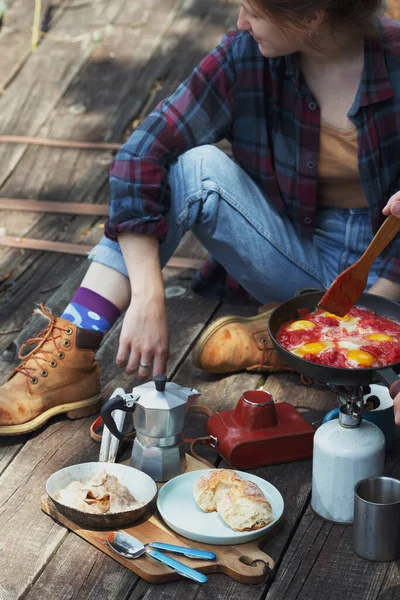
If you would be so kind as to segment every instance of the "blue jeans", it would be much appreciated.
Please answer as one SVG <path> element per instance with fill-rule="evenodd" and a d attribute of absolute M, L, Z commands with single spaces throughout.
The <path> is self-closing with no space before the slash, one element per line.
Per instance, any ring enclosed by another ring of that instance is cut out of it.
<path fill-rule="evenodd" d="M 184 234 L 191 230 L 203 245 L 250 294 L 262 303 L 290 298 L 298 288 L 310 287 L 327 288 L 338 274 L 360 257 L 373 237 L 369 209 L 322 208 L 318 210 L 315 234 L 312 239 L 302 238 L 287 217 L 278 213 L 246 172 L 222 152 L 213 146 L 202 146 L 186 152 L 171 167 L 169 177 L 172 197 L 170 210 L 167 216 L 169 227 L 166 239 L 160 245 L 160 261 L 163 268 L 173 254 Z M 119 244 L 104 237 L 89 255 L 89 260 L 104 264 L 128 276 Z M 368 286 L 372 285 L 377 279 L 378 259 L 370 273 Z"/>

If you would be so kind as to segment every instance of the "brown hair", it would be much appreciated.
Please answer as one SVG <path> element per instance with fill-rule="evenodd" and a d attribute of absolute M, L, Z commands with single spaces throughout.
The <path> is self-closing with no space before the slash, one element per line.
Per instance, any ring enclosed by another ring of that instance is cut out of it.
<path fill-rule="evenodd" d="M 306 19 L 314 12 L 321 10 L 325 12 L 327 21 L 334 31 L 350 30 L 363 37 L 377 37 L 377 31 L 373 23 L 373 16 L 379 12 L 383 4 L 383 0 L 248 0 L 250 4 L 263 13 L 277 23 L 295 32 L 304 32 L 306 28 Z"/>

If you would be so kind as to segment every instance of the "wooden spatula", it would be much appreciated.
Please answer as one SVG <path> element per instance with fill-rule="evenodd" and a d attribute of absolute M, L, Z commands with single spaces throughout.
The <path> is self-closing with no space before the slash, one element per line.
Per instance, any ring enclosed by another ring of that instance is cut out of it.
<path fill-rule="evenodd" d="M 400 230 L 400 219 L 390 214 L 386 219 L 359 260 L 344 271 L 336 278 L 318 304 L 318 307 L 322 308 L 340 317 L 345 316 L 352 307 L 366 287 L 370 269 L 375 260 L 386 247 L 393 239 Z"/>

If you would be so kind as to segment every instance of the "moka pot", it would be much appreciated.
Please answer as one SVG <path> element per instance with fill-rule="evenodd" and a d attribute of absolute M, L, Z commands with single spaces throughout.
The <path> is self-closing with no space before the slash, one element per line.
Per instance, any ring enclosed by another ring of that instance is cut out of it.
<path fill-rule="evenodd" d="M 133 388 L 132 393 L 128 394 L 121 394 L 111 398 L 100 410 L 105 424 L 111 432 L 119 439 L 123 439 L 124 434 L 119 431 L 112 416 L 112 412 L 117 409 L 133 413 L 133 421 L 136 432 L 130 463 L 132 467 L 136 468 L 146 473 L 156 481 L 166 481 L 184 472 L 186 468 L 186 462 L 182 432 L 188 404 L 192 404 L 201 394 L 192 388 L 185 388 L 173 382 L 168 382 L 165 375 L 155 377 L 154 380 Z"/>

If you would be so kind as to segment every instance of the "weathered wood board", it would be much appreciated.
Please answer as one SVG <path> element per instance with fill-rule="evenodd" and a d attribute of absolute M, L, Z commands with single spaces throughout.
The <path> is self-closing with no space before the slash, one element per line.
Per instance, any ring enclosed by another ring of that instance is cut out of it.
<path fill-rule="evenodd" d="M 32 27 L 34 18 L 35 0 L 15 0 L 12 2 L 8 1 L 6 10 L 3 21 L 3 25 L 0 31 L 0 46 L 2 50 L 0 54 L 0 94 L 5 94 L 7 88 L 29 58 L 31 54 L 31 47 Z M 50 31 L 60 19 L 63 13 L 71 4 L 71 0 L 62 0 L 56 4 L 49 2 L 44 2 L 43 6 L 41 24 L 47 23 L 48 27 L 47 35 L 52 35 Z"/>

